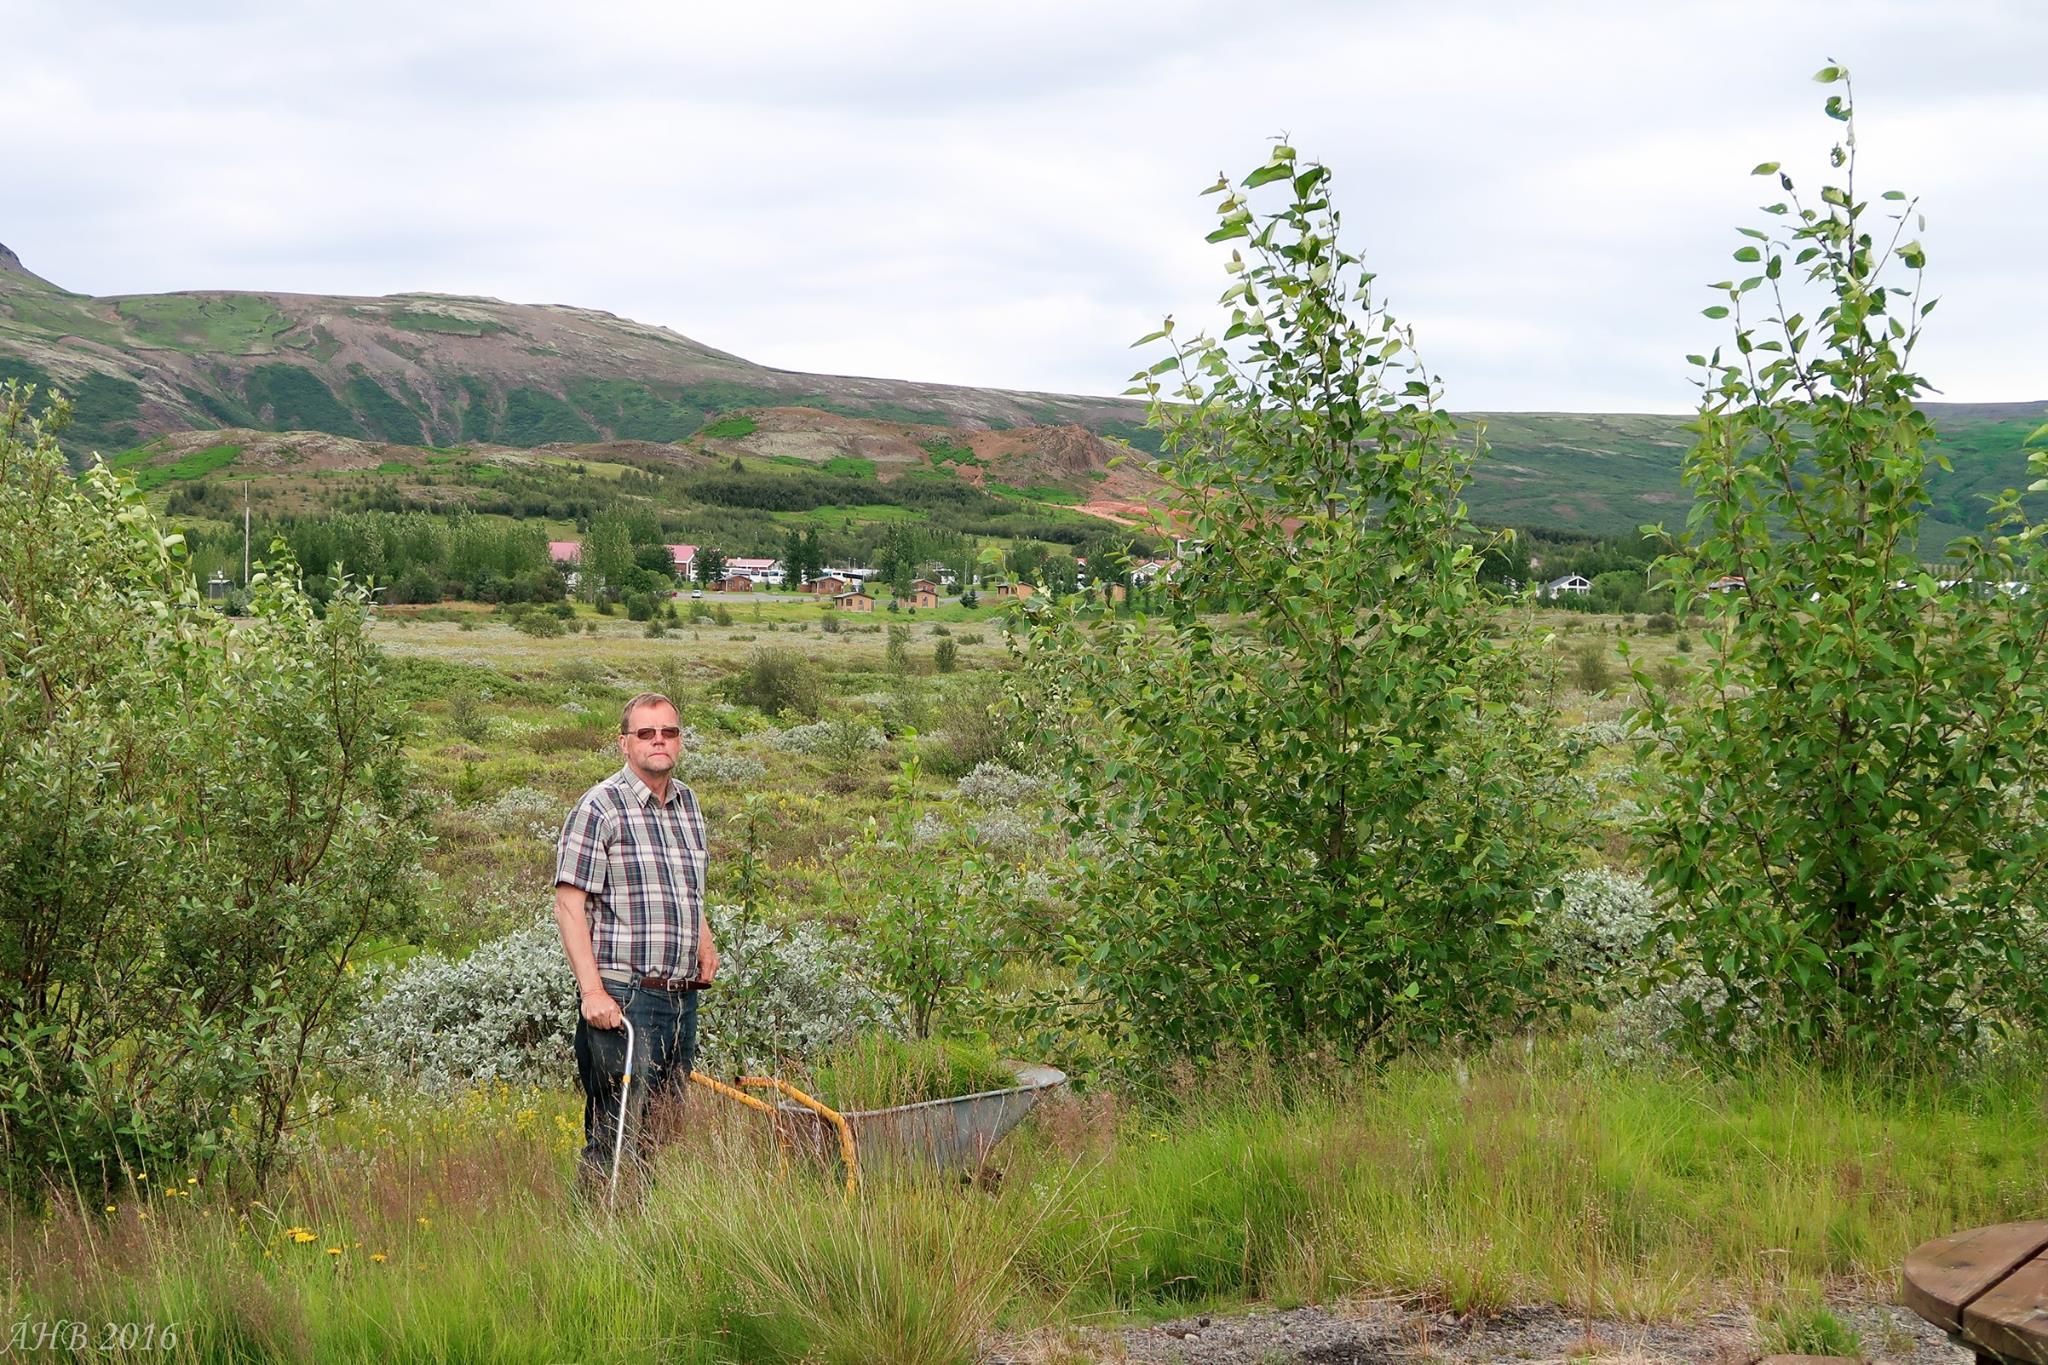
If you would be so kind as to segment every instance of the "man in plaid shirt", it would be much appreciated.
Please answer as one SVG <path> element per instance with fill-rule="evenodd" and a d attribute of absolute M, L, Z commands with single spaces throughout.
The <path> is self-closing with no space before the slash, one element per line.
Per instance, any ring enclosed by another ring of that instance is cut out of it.
<path fill-rule="evenodd" d="M 585 1101 L 585 1139 L 578 1176 L 586 1188 L 608 1180 L 619 1117 L 621 1083 L 628 1061 L 623 1019 L 631 1018 L 635 1033 L 634 1082 L 627 1091 L 627 1126 L 637 1155 L 646 1156 L 645 1105 L 655 1093 L 683 1090 L 695 1058 L 697 991 L 711 983 L 720 963 L 703 913 L 707 831 L 693 792 L 671 777 L 682 746 L 679 711 L 669 698 L 648 692 L 630 700 L 622 714 L 619 744 L 626 766 L 585 793 L 569 814 L 558 841 L 554 915 L 582 998 L 574 1050 Z"/>

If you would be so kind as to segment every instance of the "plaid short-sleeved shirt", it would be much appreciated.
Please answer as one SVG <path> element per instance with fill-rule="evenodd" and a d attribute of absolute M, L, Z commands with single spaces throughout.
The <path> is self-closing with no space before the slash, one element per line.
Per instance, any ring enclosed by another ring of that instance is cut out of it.
<path fill-rule="evenodd" d="M 556 882 L 582 888 L 589 896 L 587 911 L 597 968 L 603 976 L 634 978 L 649 974 L 672 978 L 696 976 L 707 850 L 705 825 L 693 792 L 672 780 L 662 801 L 627 767 L 620 772 L 589 789 L 570 812 L 558 840 Z"/>

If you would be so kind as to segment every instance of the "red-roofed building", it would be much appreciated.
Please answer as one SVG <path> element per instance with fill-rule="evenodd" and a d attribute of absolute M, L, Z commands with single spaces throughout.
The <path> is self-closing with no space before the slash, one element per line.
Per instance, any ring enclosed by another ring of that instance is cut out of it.
<path fill-rule="evenodd" d="M 692 544 L 670 544 L 666 547 L 670 552 L 676 573 L 684 577 L 690 576 L 693 571 L 698 547 Z"/>
<path fill-rule="evenodd" d="M 575 564 L 580 561 L 580 541 L 549 541 L 548 548 L 551 559 L 557 565 Z"/>

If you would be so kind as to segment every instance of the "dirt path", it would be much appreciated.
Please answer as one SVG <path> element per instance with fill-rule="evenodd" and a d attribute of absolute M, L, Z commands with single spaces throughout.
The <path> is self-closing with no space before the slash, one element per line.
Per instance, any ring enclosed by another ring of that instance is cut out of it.
<path fill-rule="evenodd" d="M 1753 1321 L 1746 1312 L 1715 1313 L 1688 1323 L 1655 1325 L 1582 1319 L 1550 1306 L 1515 1307 L 1483 1320 L 1415 1311 L 1383 1301 L 1360 1301 L 1329 1309 L 1312 1307 L 1228 1317 L 1201 1316 L 1145 1327 L 1038 1334 L 999 1342 L 988 1365 L 1091 1365 L 1095 1362 L 1132 1362 L 1144 1365 L 1370 1365 L 1426 1361 L 1454 1365 L 1567 1365 L 1597 1361 L 1628 1365 L 1751 1365 L 1763 1352 Z M 1972 1357 L 1908 1311 L 1886 1304 L 1835 1310 L 1861 1334 L 1871 1360 L 1889 1365 L 1968 1365 Z"/>

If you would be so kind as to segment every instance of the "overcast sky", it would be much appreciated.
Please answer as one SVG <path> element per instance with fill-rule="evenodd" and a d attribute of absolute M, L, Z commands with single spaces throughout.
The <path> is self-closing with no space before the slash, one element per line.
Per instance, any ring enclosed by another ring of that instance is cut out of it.
<path fill-rule="evenodd" d="M 0 86 L 0 125 L 8 130 L 0 238 L 46 279 L 96 295 L 220 287 L 360 295 L 426 289 L 604 308 L 778 367 L 1020 388 L 1116 394 L 1137 362 L 1127 345 L 1166 313 L 1206 321 L 1224 283 L 1203 186 L 1257 165 L 1274 133 L 1332 167 L 1351 245 L 1364 251 L 1461 409 L 1681 411 L 1693 403 L 1684 356 L 1721 338 L 1699 313 L 1767 186 L 1749 168 L 1775 159 L 1811 188 L 1834 131 L 1809 74 L 1832 58 L 1853 68 L 1866 187 L 1921 195 L 1936 310 L 1920 366 L 1947 397 L 1971 401 L 2048 399 L 2048 4 L 2029 1 L 1395 4 L 1298 0 L 970 4 L 897 0 L 755 5 L 353 2 L 347 5 L 0 0 L 8 74 Z"/>

